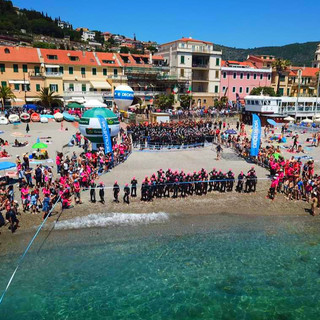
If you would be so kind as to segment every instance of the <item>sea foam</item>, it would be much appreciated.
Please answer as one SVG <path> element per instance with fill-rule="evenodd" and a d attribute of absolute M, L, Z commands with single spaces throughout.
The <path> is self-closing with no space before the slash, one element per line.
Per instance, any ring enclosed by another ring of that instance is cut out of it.
<path fill-rule="evenodd" d="M 96 227 L 117 226 L 132 226 L 148 224 L 157 223 L 163 223 L 169 220 L 169 214 L 162 212 L 157 213 L 148 213 L 144 214 L 128 213 L 109 213 L 91 214 L 87 216 L 82 217 L 78 217 L 71 219 L 57 222 L 54 229 L 61 229 L 59 230 L 70 229 L 76 229 Z"/>

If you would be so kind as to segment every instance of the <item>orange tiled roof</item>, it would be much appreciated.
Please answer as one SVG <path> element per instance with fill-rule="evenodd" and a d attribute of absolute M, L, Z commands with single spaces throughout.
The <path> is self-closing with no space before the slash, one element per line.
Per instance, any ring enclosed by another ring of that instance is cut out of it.
<path fill-rule="evenodd" d="M 53 64 L 75 65 L 93 65 L 91 66 L 97 65 L 97 62 L 92 52 L 82 51 L 63 50 L 51 49 L 39 49 L 41 50 L 41 54 L 44 60 L 44 63 Z M 54 60 L 48 59 L 48 55 L 56 55 L 57 59 Z M 74 56 L 79 58 L 75 61 L 70 61 L 70 56 Z"/>
<path fill-rule="evenodd" d="M 245 66 L 253 68 L 257 68 L 252 62 L 248 61 L 240 61 L 228 60 L 224 61 L 223 59 L 222 64 L 222 66 L 234 65 Z"/>
<path fill-rule="evenodd" d="M 307 77 L 316 77 L 318 72 L 320 71 L 320 69 L 311 67 L 305 67 L 303 68 L 302 69 L 302 76 Z"/>
<path fill-rule="evenodd" d="M 115 58 L 113 53 L 110 53 L 96 52 L 96 56 L 97 56 L 102 66 L 111 66 L 118 67 L 119 65 L 119 64 Z M 102 62 L 105 60 L 112 61 L 114 61 L 114 63 L 106 63 Z"/>
<path fill-rule="evenodd" d="M 162 44 L 161 46 L 166 45 L 173 43 L 180 42 L 193 42 L 207 44 L 214 45 L 212 44 L 214 43 L 205 41 L 193 39 L 191 38 L 187 38 L 183 37 L 183 38 L 177 40 Z"/>
<path fill-rule="evenodd" d="M 36 63 L 40 63 L 40 62 L 36 48 L 19 47 L 15 47 L 1 46 L 0 49 L 0 61 L 5 62 L 23 62 Z M 5 51 L 8 51 L 9 49 L 9 53 L 5 53 Z"/>

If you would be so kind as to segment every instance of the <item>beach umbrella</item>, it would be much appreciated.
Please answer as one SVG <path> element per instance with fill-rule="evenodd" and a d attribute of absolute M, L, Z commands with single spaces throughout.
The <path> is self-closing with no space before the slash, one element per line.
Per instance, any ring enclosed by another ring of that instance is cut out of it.
<path fill-rule="evenodd" d="M 68 109 L 83 109 L 86 107 L 78 103 L 74 102 L 73 103 L 69 103 L 67 106 Z"/>
<path fill-rule="evenodd" d="M 237 131 L 233 129 L 229 129 L 224 132 L 227 134 L 237 134 Z"/>
<path fill-rule="evenodd" d="M 270 125 L 275 126 L 278 124 L 272 119 L 267 119 L 267 121 Z"/>
<path fill-rule="evenodd" d="M 278 160 L 280 156 L 280 154 L 278 153 L 274 153 L 273 156 L 276 160 Z"/>
<path fill-rule="evenodd" d="M 285 117 L 284 120 L 287 121 L 294 121 L 295 119 L 293 117 L 289 116 L 287 117 Z"/>
<path fill-rule="evenodd" d="M 36 110 L 37 108 L 37 106 L 33 104 L 26 104 L 22 107 L 28 110 L 33 109 L 31 110 Z"/>
<path fill-rule="evenodd" d="M 16 167 L 16 164 L 12 162 L 0 162 L 0 170 L 5 170 Z"/>
<path fill-rule="evenodd" d="M 300 122 L 309 123 L 313 123 L 313 120 L 306 118 L 308 119 L 304 119 Z"/>
<path fill-rule="evenodd" d="M 34 149 L 44 149 L 48 147 L 48 145 L 44 143 L 38 142 L 36 143 L 31 147 Z"/>
<path fill-rule="evenodd" d="M 97 100 L 90 100 L 84 103 L 84 107 L 88 108 L 101 107 L 107 107 L 107 105 Z"/>

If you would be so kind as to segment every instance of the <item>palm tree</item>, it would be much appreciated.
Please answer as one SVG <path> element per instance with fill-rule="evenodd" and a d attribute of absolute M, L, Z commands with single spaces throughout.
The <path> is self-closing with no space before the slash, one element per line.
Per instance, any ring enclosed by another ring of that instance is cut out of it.
<path fill-rule="evenodd" d="M 63 103 L 62 102 L 55 93 L 55 91 L 51 91 L 48 87 L 43 87 L 38 95 L 38 98 L 37 103 L 38 103 L 44 107 L 51 108 L 52 108 L 54 104 L 59 106 Z"/>
<path fill-rule="evenodd" d="M 282 74 L 287 68 L 290 64 L 291 66 L 291 62 L 288 60 L 277 58 L 273 63 L 273 69 L 274 67 L 278 75 L 277 91 L 276 89 L 277 96 L 278 95 L 280 95 L 280 78 Z"/>
<path fill-rule="evenodd" d="M 4 110 L 6 100 L 11 99 L 15 99 L 16 97 L 10 88 L 6 86 L 1 86 L 0 89 L 0 98 L 2 103 L 3 109 Z"/>

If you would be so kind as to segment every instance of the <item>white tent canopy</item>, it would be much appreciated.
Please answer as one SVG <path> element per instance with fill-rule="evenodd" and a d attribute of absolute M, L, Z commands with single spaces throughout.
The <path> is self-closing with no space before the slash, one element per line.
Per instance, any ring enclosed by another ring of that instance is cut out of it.
<path fill-rule="evenodd" d="M 86 108 L 102 107 L 107 107 L 107 105 L 97 100 L 89 100 L 83 104 Z"/>
<path fill-rule="evenodd" d="M 313 120 L 306 118 L 308 119 L 304 119 L 300 122 L 309 123 L 313 123 Z"/>
<path fill-rule="evenodd" d="M 293 117 L 289 116 L 283 119 L 286 121 L 294 121 L 295 119 Z"/>
<path fill-rule="evenodd" d="M 317 118 L 313 121 L 316 123 L 320 123 L 320 118 Z"/>

